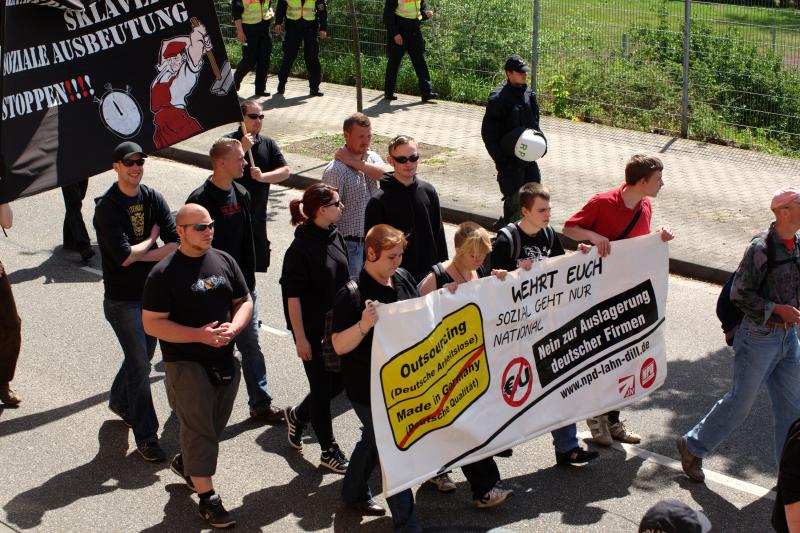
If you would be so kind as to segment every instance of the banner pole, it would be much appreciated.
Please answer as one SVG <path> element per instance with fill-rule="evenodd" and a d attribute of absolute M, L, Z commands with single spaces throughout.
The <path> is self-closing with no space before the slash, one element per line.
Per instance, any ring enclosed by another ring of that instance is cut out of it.
<path fill-rule="evenodd" d="M 248 149 L 247 152 L 249 159 L 251 167 L 251 168 L 255 168 L 256 166 L 254 162 L 254 158 L 251 149 Z M 247 133 L 244 122 L 240 122 L 240 126 L 242 133 L 244 137 Z"/>

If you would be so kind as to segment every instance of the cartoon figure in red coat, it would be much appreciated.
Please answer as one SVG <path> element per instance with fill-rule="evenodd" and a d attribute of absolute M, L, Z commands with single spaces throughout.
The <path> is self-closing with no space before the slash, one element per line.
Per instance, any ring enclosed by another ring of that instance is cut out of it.
<path fill-rule="evenodd" d="M 187 99 L 196 86 L 203 63 L 203 54 L 213 48 L 202 23 L 193 28 L 190 36 L 181 36 L 162 41 L 157 68 L 159 72 L 151 85 L 151 110 L 154 114 L 155 132 L 153 138 L 156 148 L 160 149 L 176 143 L 204 130 L 196 119 L 187 112 Z"/>

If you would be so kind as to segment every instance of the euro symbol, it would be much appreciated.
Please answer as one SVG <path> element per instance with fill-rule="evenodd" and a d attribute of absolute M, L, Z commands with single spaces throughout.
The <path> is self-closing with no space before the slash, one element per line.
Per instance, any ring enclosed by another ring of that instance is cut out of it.
<path fill-rule="evenodd" d="M 518 387 L 525 387 L 531 379 L 530 371 L 529 367 L 523 367 L 522 373 L 519 377 Z M 514 392 L 514 386 L 517 376 L 510 376 L 506 381 L 504 385 L 504 391 L 506 395 L 510 397 Z"/>

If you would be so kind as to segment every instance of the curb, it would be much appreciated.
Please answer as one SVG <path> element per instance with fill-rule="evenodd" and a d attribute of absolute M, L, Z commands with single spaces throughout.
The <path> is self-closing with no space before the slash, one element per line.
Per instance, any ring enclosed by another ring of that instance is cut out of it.
<path fill-rule="evenodd" d="M 669 273 L 695 279 L 714 284 L 723 285 L 733 272 L 714 267 L 700 264 L 686 258 L 669 256 Z M 209 158 L 206 154 L 177 147 L 169 147 L 153 153 L 153 155 L 185 164 L 210 170 L 211 166 Z M 443 220 L 448 223 L 457 224 L 467 221 L 472 221 L 491 231 L 496 221 L 490 217 L 442 204 L 441 209 Z M 301 173 L 292 173 L 289 178 L 280 184 L 297 189 L 303 189 L 321 180 Z M 572 250 L 576 250 L 576 242 L 562 234 L 557 232 L 565 247 Z"/>

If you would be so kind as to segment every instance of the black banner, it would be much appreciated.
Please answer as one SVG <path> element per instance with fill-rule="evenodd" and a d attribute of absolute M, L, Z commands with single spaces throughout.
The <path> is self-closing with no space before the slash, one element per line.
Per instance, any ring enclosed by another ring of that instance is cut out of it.
<path fill-rule="evenodd" d="M 533 346 L 533 356 L 542 386 L 544 387 L 598 353 L 639 333 L 657 322 L 658 318 L 658 307 L 650 279 L 628 290 L 599 303 L 543 338 Z"/>
<path fill-rule="evenodd" d="M 111 168 L 111 150 L 124 139 L 139 143 L 147 153 L 175 144 L 205 130 L 241 119 L 237 96 L 212 0 L 84 0 L 84 11 L 54 9 L 17 0 L 5 3 L 3 16 L 2 79 L 2 105 L 0 203 L 77 181 Z"/>

